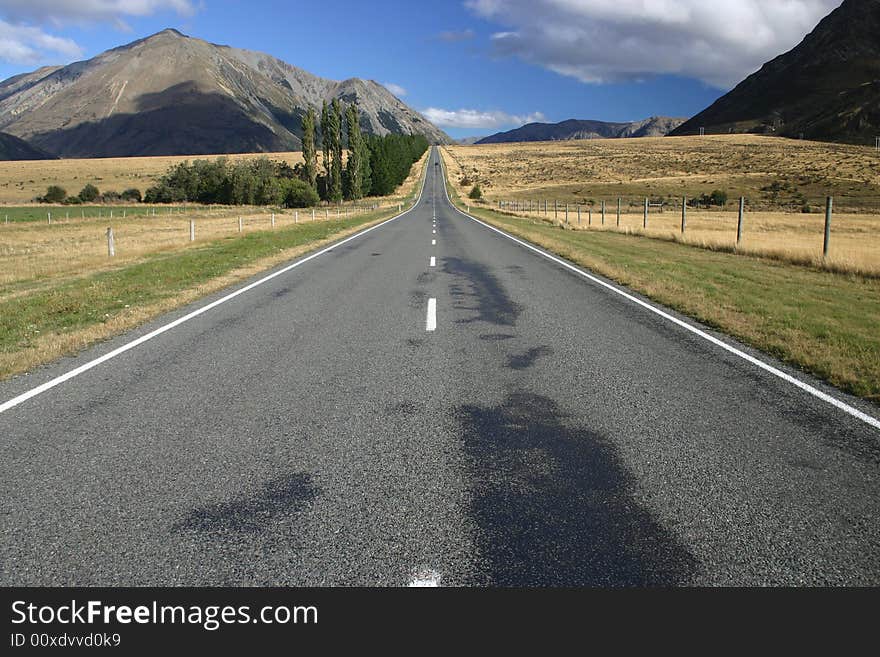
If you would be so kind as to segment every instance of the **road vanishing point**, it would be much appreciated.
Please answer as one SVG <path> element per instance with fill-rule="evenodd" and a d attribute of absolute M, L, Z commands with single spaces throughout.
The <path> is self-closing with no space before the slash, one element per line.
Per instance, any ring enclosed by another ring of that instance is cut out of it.
<path fill-rule="evenodd" d="M 2 585 L 328 585 L 433 586 L 876 585 L 880 582 L 880 436 L 875 409 L 698 324 L 469 217 L 449 203 L 437 149 L 432 151 L 418 203 L 398 217 L 160 318 L 136 330 L 0 385 Z"/>

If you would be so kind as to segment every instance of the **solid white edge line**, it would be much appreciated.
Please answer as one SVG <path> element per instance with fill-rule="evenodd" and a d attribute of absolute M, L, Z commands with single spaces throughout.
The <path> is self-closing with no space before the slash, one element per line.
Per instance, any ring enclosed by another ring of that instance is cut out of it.
<path fill-rule="evenodd" d="M 813 396 L 832 405 L 853 417 L 875 428 L 880 430 L 880 420 L 794 377 L 789 374 L 754 357 L 640 299 L 598 278 L 567 262 L 474 217 L 461 210 L 450 201 L 444 175 L 444 190 L 448 202 L 457 212 L 469 219 L 585 278 L 617 294 L 653 313 L 737 356 L 773 375 L 791 384 Z"/>
<path fill-rule="evenodd" d="M 435 331 L 437 326 L 436 307 L 436 298 L 431 298 L 428 300 L 426 320 L 426 331 L 431 332 Z"/>
<path fill-rule="evenodd" d="M 427 178 L 426 171 L 416 202 L 407 210 L 384 221 L 328 246 L 250 284 L 183 316 L 109 352 L 70 371 L 0 404 L 0 413 L 6 412 L 22 403 L 47 391 L 172 329 L 203 314 L 216 307 L 233 299 L 330 251 L 401 218 L 414 210 L 421 201 Z"/>

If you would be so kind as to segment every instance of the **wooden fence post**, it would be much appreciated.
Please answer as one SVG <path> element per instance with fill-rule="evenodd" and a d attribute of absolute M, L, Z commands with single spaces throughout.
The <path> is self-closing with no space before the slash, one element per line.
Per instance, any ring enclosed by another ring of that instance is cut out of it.
<path fill-rule="evenodd" d="M 622 198 L 618 197 L 617 202 L 617 219 L 616 224 L 618 228 L 620 227 L 621 219 L 621 199 Z"/>
<path fill-rule="evenodd" d="M 741 244 L 743 232 L 744 211 L 745 203 L 745 197 L 740 198 L 739 208 L 737 230 L 737 239 L 736 243 L 738 247 Z"/>
<path fill-rule="evenodd" d="M 606 203 L 604 199 L 601 203 L 601 225 L 603 226 L 605 225 L 606 215 Z"/>
<path fill-rule="evenodd" d="M 831 224 L 833 209 L 833 197 L 828 196 L 826 200 L 825 227 L 824 232 L 823 257 L 827 257 L 829 253 Z"/>
<path fill-rule="evenodd" d="M 195 239 L 195 224 L 194 219 L 190 219 L 190 240 L 192 243 Z"/>
<path fill-rule="evenodd" d="M 644 207 L 643 229 L 647 229 L 648 220 L 649 200 L 648 198 L 645 198 Z"/>
<path fill-rule="evenodd" d="M 687 198 L 683 196 L 682 200 L 682 204 L 681 227 L 681 233 L 684 234 L 686 229 L 687 213 Z"/>
<path fill-rule="evenodd" d="M 108 248 L 108 254 L 111 258 L 115 256 L 115 241 L 112 227 L 108 227 L 106 232 Z"/>

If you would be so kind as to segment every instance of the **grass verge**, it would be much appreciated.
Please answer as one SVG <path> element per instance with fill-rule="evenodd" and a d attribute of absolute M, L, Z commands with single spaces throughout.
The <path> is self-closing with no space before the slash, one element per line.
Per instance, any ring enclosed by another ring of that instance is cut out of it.
<path fill-rule="evenodd" d="M 544 222 L 505 215 L 492 210 L 471 206 L 471 214 L 497 227 L 551 251 L 611 279 L 804 370 L 848 392 L 880 403 L 880 280 L 870 277 L 836 274 L 761 258 L 705 250 L 684 244 L 610 232 L 565 230 Z M 465 207 L 450 184 L 455 204 Z"/>

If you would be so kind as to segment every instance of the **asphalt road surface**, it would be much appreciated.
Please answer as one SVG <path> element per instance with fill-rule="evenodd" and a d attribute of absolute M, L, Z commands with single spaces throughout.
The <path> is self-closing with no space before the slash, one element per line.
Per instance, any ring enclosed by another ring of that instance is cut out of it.
<path fill-rule="evenodd" d="M 421 199 L 413 210 L 236 296 L 0 413 L 2 546 L 0 550 L 0 584 L 9 585 L 520 585 L 879 584 L 880 574 L 880 430 L 620 295 L 467 218 L 448 203 L 434 152 Z M 0 385 L 0 402 L 6 402 L 224 296 L 223 292 L 69 359 Z M 877 417 L 876 410 L 834 391 L 834 397 Z"/>

